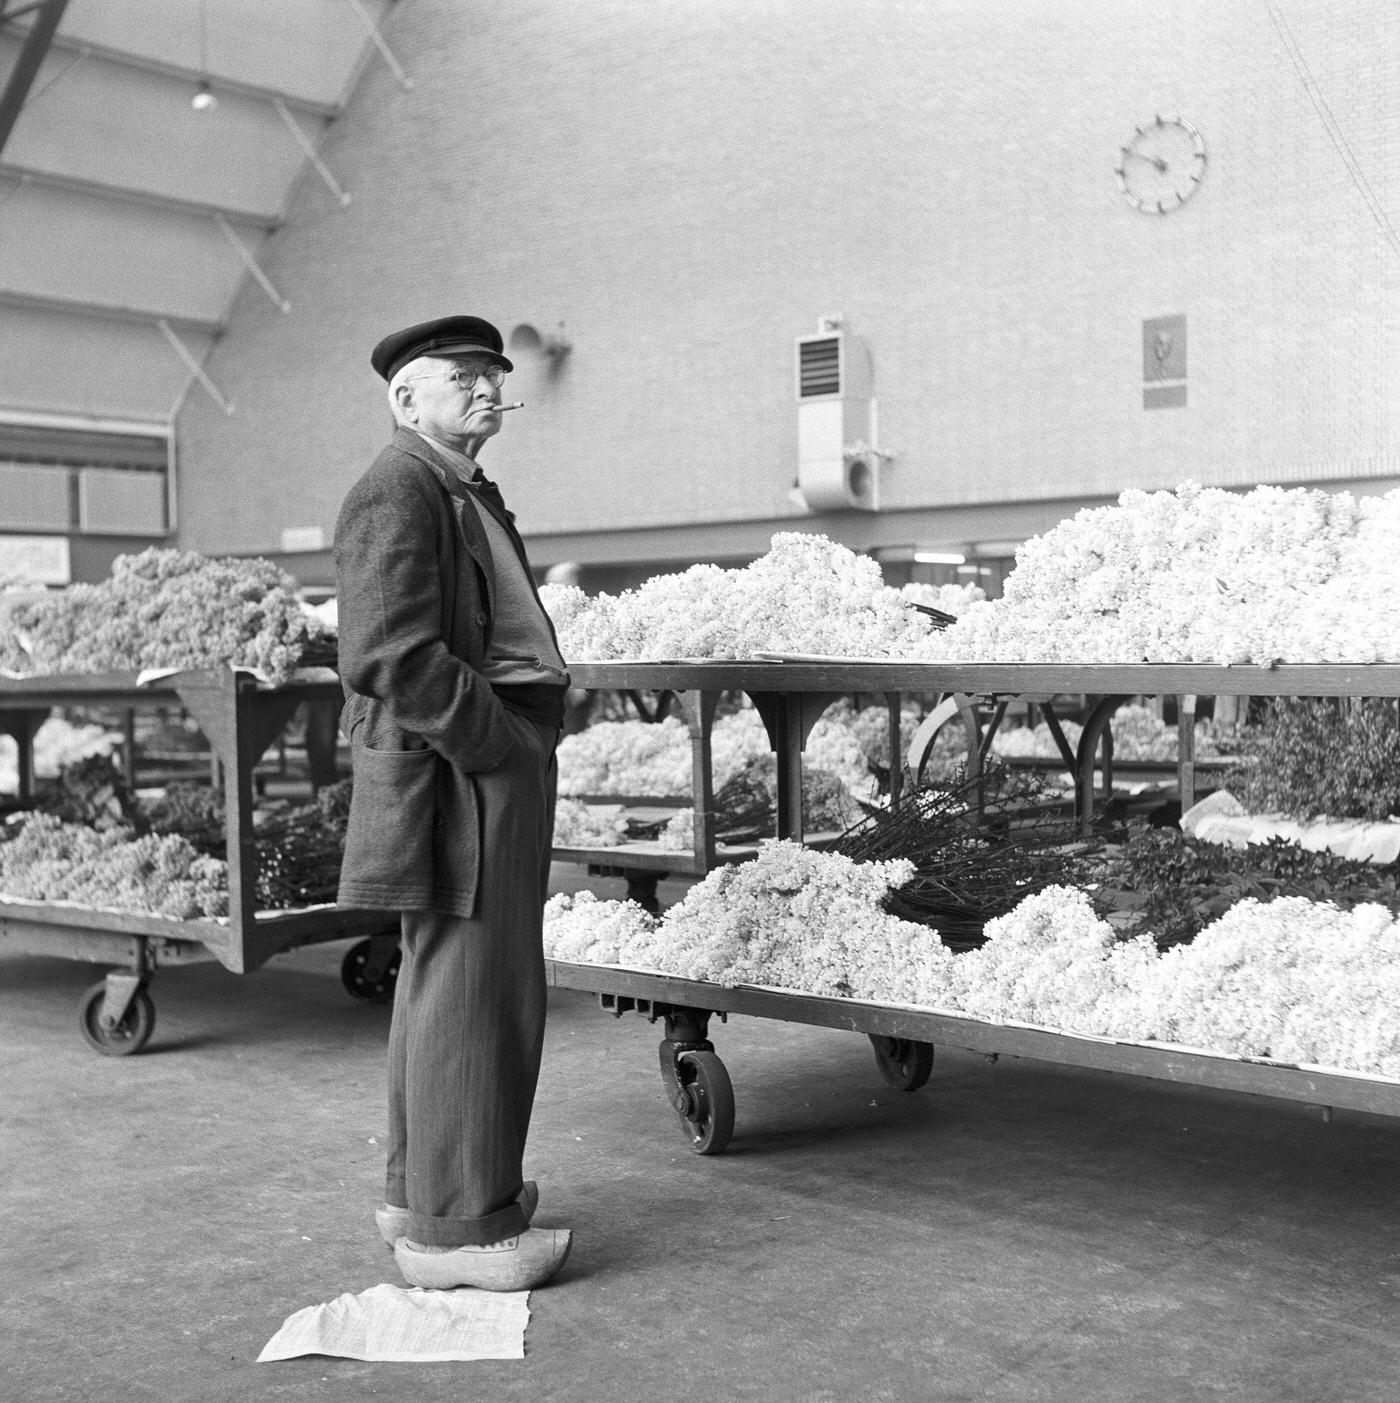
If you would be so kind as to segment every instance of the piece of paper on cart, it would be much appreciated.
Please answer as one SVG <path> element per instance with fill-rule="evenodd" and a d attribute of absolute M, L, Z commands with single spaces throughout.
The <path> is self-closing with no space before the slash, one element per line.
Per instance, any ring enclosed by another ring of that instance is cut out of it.
<path fill-rule="evenodd" d="M 381 1284 L 357 1294 L 345 1293 L 329 1303 L 308 1307 L 291 1315 L 262 1351 L 257 1362 L 268 1362 L 315 1354 L 371 1361 L 424 1362 L 523 1358 L 529 1291 L 495 1292 L 474 1289 L 428 1290 Z"/>

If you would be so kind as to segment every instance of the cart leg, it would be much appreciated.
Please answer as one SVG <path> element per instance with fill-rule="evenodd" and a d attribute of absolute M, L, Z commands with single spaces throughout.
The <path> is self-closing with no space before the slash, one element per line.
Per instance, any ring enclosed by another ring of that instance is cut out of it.
<path fill-rule="evenodd" d="M 309 774 L 313 792 L 336 782 L 336 748 L 340 706 L 338 701 L 329 703 L 316 701 L 306 703 L 305 722 L 305 741 Z"/>
<path fill-rule="evenodd" d="M 657 893 L 658 883 L 665 874 L 661 872 L 635 869 L 624 869 L 627 886 L 627 898 L 635 902 L 650 914 L 660 914 L 660 905 Z"/>
<path fill-rule="evenodd" d="M 110 1028 L 119 1024 L 126 1015 L 134 999 L 147 982 L 146 976 L 138 972 L 126 971 L 110 971 L 103 982 L 104 991 L 98 1015 L 98 1021 L 103 1027 Z"/>
<path fill-rule="evenodd" d="M 734 1128 L 734 1100 L 731 1079 L 708 1038 L 709 1011 L 671 1006 L 664 1011 L 666 1036 L 659 1045 L 660 1066 L 663 1083 L 691 1148 L 698 1154 L 718 1154 L 727 1146 Z"/>

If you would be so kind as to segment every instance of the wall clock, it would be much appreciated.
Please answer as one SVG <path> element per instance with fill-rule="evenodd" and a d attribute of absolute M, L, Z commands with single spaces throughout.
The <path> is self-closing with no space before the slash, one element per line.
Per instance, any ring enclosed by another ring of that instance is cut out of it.
<path fill-rule="evenodd" d="M 1192 125 L 1179 117 L 1158 116 L 1151 122 L 1138 127 L 1129 142 L 1120 149 L 1120 161 L 1115 171 L 1122 194 L 1138 209 L 1146 213 L 1165 214 L 1183 204 L 1198 188 L 1205 170 L 1206 154 L 1202 136 Z"/>

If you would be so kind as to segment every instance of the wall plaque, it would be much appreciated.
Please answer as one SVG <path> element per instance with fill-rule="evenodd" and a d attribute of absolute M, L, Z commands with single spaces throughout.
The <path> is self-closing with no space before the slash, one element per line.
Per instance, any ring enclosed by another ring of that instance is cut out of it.
<path fill-rule="evenodd" d="M 1143 320 L 1143 353 L 1144 409 L 1185 406 L 1186 401 L 1187 349 L 1187 331 L 1185 314 Z"/>

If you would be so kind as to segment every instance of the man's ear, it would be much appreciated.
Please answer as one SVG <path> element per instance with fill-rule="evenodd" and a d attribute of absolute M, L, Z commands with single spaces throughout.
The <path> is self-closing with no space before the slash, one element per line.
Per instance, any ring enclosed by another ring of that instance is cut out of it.
<path fill-rule="evenodd" d="M 416 415 L 416 406 L 412 384 L 404 381 L 394 388 L 394 400 L 398 414 L 401 419 L 410 419 Z"/>

